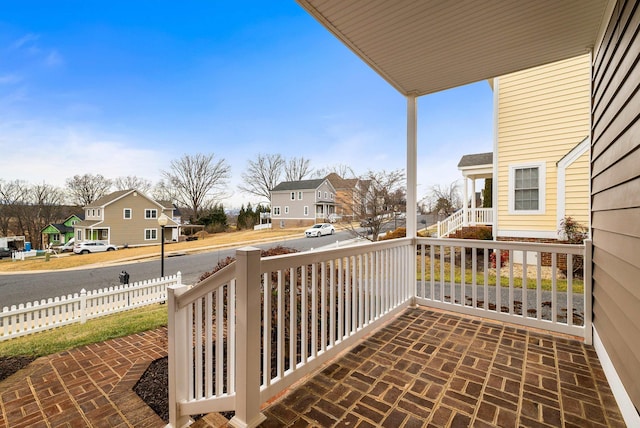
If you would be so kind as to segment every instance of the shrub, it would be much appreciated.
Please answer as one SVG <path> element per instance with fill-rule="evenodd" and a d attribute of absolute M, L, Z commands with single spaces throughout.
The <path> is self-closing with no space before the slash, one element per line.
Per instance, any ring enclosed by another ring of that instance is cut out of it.
<path fill-rule="evenodd" d="M 509 262 L 509 253 L 510 252 L 502 250 L 500 254 L 500 266 L 503 267 Z M 496 252 L 492 251 L 490 255 L 490 264 L 492 268 L 496 268 Z"/>
<path fill-rule="evenodd" d="M 278 246 L 261 251 L 261 257 L 266 257 L 278 255 L 288 254 L 298 252 L 295 249 L 278 245 Z M 228 265 L 235 261 L 235 257 L 229 256 L 218 262 L 212 271 L 205 272 L 199 277 L 199 281 L 202 281 Z"/>
<path fill-rule="evenodd" d="M 587 228 L 570 216 L 565 216 L 561 221 L 561 226 L 559 230 L 560 234 L 564 236 L 568 243 L 575 244 L 580 244 L 588 237 Z"/>
<path fill-rule="evenodd" d="M 476 226 L 478 227 L 471 227 L 462 229 L 461 234 L 461 238 L 464 239 L 489 240 L 493 239 L 491 227 Z"/>
<path fill-rule="evenodd" d="M 392 239 L 401 238 L 406 236 L 406 228 L 402 227 L 401 227 L 391 231 L 387 232 L 384 236 L 379 239 L 380 240 L 387 240 Z"/>

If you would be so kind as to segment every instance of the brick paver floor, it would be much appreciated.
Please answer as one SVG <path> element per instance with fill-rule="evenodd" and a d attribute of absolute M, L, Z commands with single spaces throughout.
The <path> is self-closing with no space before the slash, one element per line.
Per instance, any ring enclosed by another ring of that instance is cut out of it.
<path fill-rule="evenodd" d="M 593 347 L 577 341 L 504 325 L 490 321 L 417 308 L 409 310 L 338 360 L 264 410 L 267 419 L 261 426 L 265 428 L 286 426 L 415 427 L 621 427 L 625 426 Z"/>
<path fill-rule="evenodd" d="M 70 351 L 39 358 L 24 369 L 0 383 L 0 427 L 18 428 L 23 427 L 161 427 L 166 424 L 131 390 L 152 360 L 166 356 L 166 328 L 151 331 L 78 348 Z"/>
<path fill-rule="evenodd" d="M 470 317 L 465 317 L 444 312 L 414 308 L 407 311 L 350 351 L 264 409 L 267 418 L 262 428 L 290 426 L 409 427 L 624 427 L 622 419 L 593 348 L 577 341 Z M 25 369 L 0 384 L 0 427 L 161 427 L 165 424 L 131 389 L 152 360 L 166 356 L 166 329 L 159 329 L 38 359 Z M 217 414 L 210 414 L 196 422 L 193 427 L 217 427 L 226 425 L 226 420 Z"/>

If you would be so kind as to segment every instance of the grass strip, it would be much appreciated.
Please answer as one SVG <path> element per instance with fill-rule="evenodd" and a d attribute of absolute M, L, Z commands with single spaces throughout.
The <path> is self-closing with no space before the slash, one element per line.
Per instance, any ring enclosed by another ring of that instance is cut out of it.
<path fill-rule="evenodd" d="M 167 325 L 167 305 L 154 304 L 141 308 L 131 310 L 90 320 L 83 324 L 72 324 L 0 342 L 0 357 L 23 356 L 39 357 L 69 350 L 77 347 L 154 329 Z"/>

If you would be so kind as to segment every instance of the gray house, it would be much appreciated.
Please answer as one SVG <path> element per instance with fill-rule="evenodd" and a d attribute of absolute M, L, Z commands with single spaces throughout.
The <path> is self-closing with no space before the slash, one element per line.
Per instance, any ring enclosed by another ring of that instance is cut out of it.
<path fill-rule="evenodd" d="M 318 222 L 328 222 L 330 215 L 335 213 L 336 197 L 336 190 L 327 179 L 313 179 L 308 180 L 281 182 L 271 192 L 271 214 L 273 227 L 297 227 L 311 225 Z"/>

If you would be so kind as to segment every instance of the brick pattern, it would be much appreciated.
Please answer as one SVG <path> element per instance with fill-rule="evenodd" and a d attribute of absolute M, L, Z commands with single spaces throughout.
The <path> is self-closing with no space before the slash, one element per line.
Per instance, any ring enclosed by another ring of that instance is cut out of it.
<path fill-rule="evenodd" d="M 625 427 L 593 348 L 577 341 L 548 335 L 483 320 L 416 308 L 408 311 L 338 360 L 264 410 L 267 419 L 261 427 L 343 426 L 364 427 L 585 427 Z"/>
<path fill-rule="evenodd" d="M 151 331 L 82 347 L 66 352 L 40 358 L 0 384 L 0 427 L 18 428 L 23 427 L 159 427 L 165 423 L 131 390 L 152 360 L 166 356 L 166 328 Z"/>

